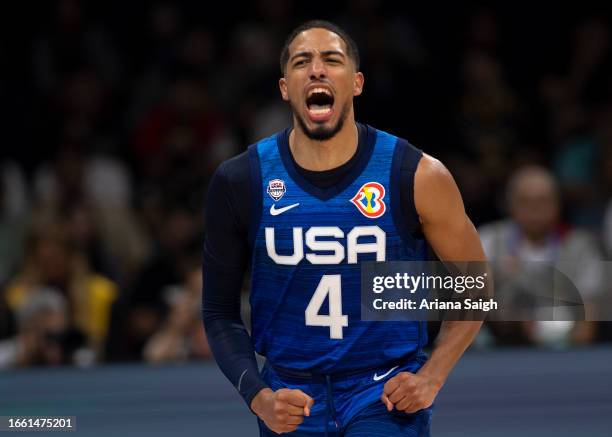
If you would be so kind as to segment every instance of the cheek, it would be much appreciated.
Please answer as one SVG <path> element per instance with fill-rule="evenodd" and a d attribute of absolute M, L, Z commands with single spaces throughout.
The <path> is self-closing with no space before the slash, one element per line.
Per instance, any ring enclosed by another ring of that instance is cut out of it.
<path fill-rule="evenodd" d="M 348 77 L 344 75 L 338 78 L 336 82 L 338 84 L 342 84 L 336 87 L 338 94 L 342 99 L 348 98 L 352 98 L 354 96 L 359 93 L 358 87 L 353 79 L 352 75 Z"/>
<path fill-rule="evenodd" d="M 299 98 L 300 94 L 296 85 L 292 83 L 287 83 L 285 91 L 285 95 L 282 97 L 287 101 L 296 102 Z"/>

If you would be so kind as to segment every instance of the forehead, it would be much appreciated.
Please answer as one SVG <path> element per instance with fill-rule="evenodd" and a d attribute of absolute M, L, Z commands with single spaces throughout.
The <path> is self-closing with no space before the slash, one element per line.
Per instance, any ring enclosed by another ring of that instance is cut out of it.
<path fill-rule="evenodd" d="M 317 52 L 333 50 L 341 52 L 346 55 L 346 46 L 342 38 L 334 32 L 321 28 L 312 28 L 298 34 L 294 39 L 289 46 L 289 55 L 300 52 Z"/>
<path fill-rule="evenodd" d="M 514 191 L 518 195 L 523 197 L 528 196 L 540 196 L 544 195 L 549 196 L 554 196 L 555 191 L 553 182 L 546 175 L 540 174 L 529 174 L 518 180 Z"/>

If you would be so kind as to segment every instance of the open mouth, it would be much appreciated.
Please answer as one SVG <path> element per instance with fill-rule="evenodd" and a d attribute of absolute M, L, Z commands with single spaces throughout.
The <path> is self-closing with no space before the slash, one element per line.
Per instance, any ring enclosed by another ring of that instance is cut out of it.
<path fill-rule="evenodd" d="M 317 87 L 310 90 L 306 99 L 306 104 L 310 118 L 314 121 L 327 121 L 333 113 L 334 97 L 329 89 Z"/>

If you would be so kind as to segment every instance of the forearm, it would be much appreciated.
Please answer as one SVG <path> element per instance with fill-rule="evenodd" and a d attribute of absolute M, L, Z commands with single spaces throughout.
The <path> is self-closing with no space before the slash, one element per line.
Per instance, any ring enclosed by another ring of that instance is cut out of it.
<path fill-rule="evenodd" d="M 211 322 L 205 323 L 209 343 L 213 354 L 220 369 L 237 390 L 249 406 L 253 398 L 259 391 L 267 386 L 260 377 L 254 349 L 244 325 L 225 320 L 218 320 Z"/>
<path fill-rule="evenodd" d="M 260 376 L 253 345 L 250 337 L 240 317 L 239 292 L 242 276 L 233 273 L 213 271 L 205 266 L 204 275 L 203 321 L 211 350 L 220 369 L 241 395 L 249 407 L 254 396 L 263 388 L 267 387 Z M 237 288 L 238 292 L 237 298 L 232 291 Z M 232 283 L 239 280 L 238 284 Z"/>
<path fill-rule="evenodd" d="M 249 407 L 253 397 L 266 385 L 260 377 L 252 341 L 240 317 L 240 298 L 243 279 L 250 253 L 247 241 L 248 211 L 250 187 L 248 174 L 249 164 L 247 155 L 243 153 L 242 158 L 230 165 L 221 165 L 211 180 L 206 204 L 212 206 L 206 209 L 206 237 L 204 247 L 203 284 L 203 319 L 210 348 L 220 369 L 239 392 Z"/>
<path fill-rule="evenodd" d="M 482 321 L 452 321 L 448 320 L 443 322 L 432 352 L 430 357 L 418 373 L 429 377 L 434 380 L 439 389 L 443 385 L 451 371 L 476 336 L 482 324 Z"/>

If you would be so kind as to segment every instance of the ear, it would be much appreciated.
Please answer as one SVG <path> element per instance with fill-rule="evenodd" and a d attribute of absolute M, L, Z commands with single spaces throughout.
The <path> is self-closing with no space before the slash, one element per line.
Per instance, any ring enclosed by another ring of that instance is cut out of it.
<path fill-rule="evenodd" d="M 282 97 L 284 101 L 289 101 L 289 99 L 287 85 L 286 79 L 283 77 L 279 79 L 279 87 L 281 94 Z"/>
<path fill-rule="evenodd" d="M 364 77 L 363 73 L 359 72 L 356 72 L 354 78 L 354 83 L 353 94 L 354 96 L 358 96 L 362 94 L 364 83 Z"/>

